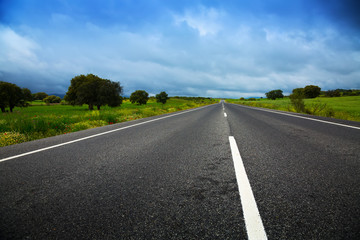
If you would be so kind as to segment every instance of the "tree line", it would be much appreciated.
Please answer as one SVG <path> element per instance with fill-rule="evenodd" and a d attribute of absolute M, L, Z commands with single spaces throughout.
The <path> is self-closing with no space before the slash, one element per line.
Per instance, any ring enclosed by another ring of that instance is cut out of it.
<path fill-rule="evenodd" d="M 300 95 L 304 97 L 302 98 L 315 98 L 319 96 L 321 92 L 321 88 L 317 86 L 313 85 L 308 85 L 303 88 L 297 88 L 292 90 L 292 94 Z M 284 98 L 283 91 L 279 89 L 276 90 L 273 90 L 266 93 L 265 94 L 268 99 L 275 100 L 278 98 Z"/>
<path fill-rule="evenodd" d="M 86 75 L 80 75 L 76 76 L 71 80 L 71 84 L 64 98 L 68 102 L 72 105 L 79 105 L 88 104 L 89 110 L 93 110 L 95 105 L 99 111 L 102 105 L 107 105 L 113 107 L 119 106 L 122 104 L 123 98 L 121 95 L 123 92 L 123 88 L 119 82 L 115 82 L 105 79 L 99 77 L 93 74 L 88 74 Z M 130 99 L 130 103 L 141 105 L 146 104 L 149 99 L 149 94 L 144 90 L 137 90 L 131 94 Z M 156 95 L 157 102 L 165 103 L 169 99 L 166 92 L 162 92 Z"/>
<path fill-rule="evenodd" d="M 352 96 L 360 96 L 360 90 L 348 89 L 337 89 L 333 90 L 321 91 L 321 88 L 317 86 L 311 85 L 309 85 L 303 88 L 297 88 L 292 90 L 292 94 L 297 96 L 301 96 L 304 98 L 315 98 L 321 95 L 327 97 L 331 97 Z M 283 91 L 279 89 L 276 90 L 273 90 L 268 92 L 265 94 L 268 99 L 274 100 L 278 98 L 284 98 Z"/>
<path fill-rule="evenodd" d="M 78 75 L 71 79 L 69 88 L 64 98 L 65 101 L 72 105 L 79 105 L 88 104 L 89 110 L 93 110 L 95 106 L 99 111 L 102 105 L 106 105 L 113 107 L 121 106 L 123 99 L 122 95 L 123 89 L 119 82 L 115 82 L 108 79 L 104 79 L 92 74 L 88 74 L 86 75 Z M 61 98 L 54 95 L 49 95 L 44 92 L 40 92 L 32 94 L 30 90 L 26 88 L 19 88 L 16 84 L 0 81 L 0 108 L 2 112 L 6 112 L 6 108 L 9 107 L 11 113 L 15 106 L 24 107 L 28 106 L 28 101 L 41 100 L 47 103 L 61 103 Z M 137 90 L 130 95 L 130 103 L 141 105 L 146 104 L 149 99 L 149 94 L 143 90 Z M 165 104 L 169 98 L 167 93 L 163 91 L 156 95 L 156 101 L 160 103 Z"/>
<path fill-rule="evenodd" d="M 336 89 L 334 90 L 322 91 L 322 94 L 327 97 L 333 97 L 350 96 L 360 96 L 360 90 L 344 89 Z"/>
<path fill-rule="evenodd" d="M 321 88 L 318 86 L 312 85 L 308 85 L 303 88 L 297 88 L 293 89 L 291 94 L 289 96 L 291 103 L 297 112 L 304 112 L 305 110 L 305 106 L 304 99 L 307 98 L 314 98 L 318 97 L 321 93 Z M 278 89 L 277 90 L 273 90 L 268 92 L 265 94 L 268 99 L 276 100 L 276 99 L 285 97 L 284 96 L 282 90 Z"/>
<path fill-rule="evenodd" d="M 61 103 L 61 98 L 57 96 L 53 95 L 49 95 L 44 92 L 40 92 L 33 94 L 31 92 L 28 88 L 21 88 L 15 84 L 7 82 L 0 81 L 0 108 L 2 112 L 6 112 L 6 108 L 9 108 L 9 112 L 13 112 L 14 107 L 27 107 L 31 101 L 37 100 L 41 100 L 47 103 Z"/>
<path fill-rule="evenodd" d="M 324 91 L 321 91 L 321 87 L 313 85 L 309 85 L 302 88 L 297 88 L 293 89 L 291 94 L 289 96 L 292 105 L 297 112 L 306 112 L 307 108 L 306 110 L 304 99 L 309 98 L 315 98 L 321 95 L 321 94 L 326 97 L 330 97 L 351 96 L 356 96 L 360 95 L 360 90 L 350 90 L 340 89 Z M 273 90 L 266 93 L 266 97 L 269 99 L 275 100 L 279 98 L 284 98 L 282 90 L 278 89 L 277 90 Z M 320 107 L 326 108 L 326 103 L 325 105 Z"/>

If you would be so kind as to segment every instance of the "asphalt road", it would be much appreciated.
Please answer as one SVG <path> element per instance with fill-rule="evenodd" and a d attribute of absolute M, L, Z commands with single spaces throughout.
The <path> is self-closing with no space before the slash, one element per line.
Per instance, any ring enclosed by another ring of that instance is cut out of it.
<path fill-rule="evenodd" d="M 230 104 L 217 104 L 195 110 L 113 125 L 1 148 L 0 155 L 0 239 L 246 239 L 249 227 L 244 218 L 229 140 L 229 135 L 235 138 L 268 239 L 360 239 L 360 128 L 351 128 Z M 359 123 L 331 120 L 338 123 L 360 127 Z M 25 155 L 6 160 L 10 157 L 25 153 Z M 43 150 L 27 154 L 38 149 Z"/>

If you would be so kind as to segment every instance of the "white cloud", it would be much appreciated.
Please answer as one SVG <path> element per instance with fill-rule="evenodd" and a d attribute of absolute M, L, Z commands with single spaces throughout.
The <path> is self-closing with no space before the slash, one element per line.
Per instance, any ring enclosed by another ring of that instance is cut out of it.
<path fill-rule="evenodd" d="M 6 27 L 0 25 L 0 70 L 10 70 L 17 71 L 23 68 L 33 68 L 37 66 L 42 66 L 43 64 L 39 61 L 36 52 L 41 49 L 38 44 L 30 39 L 17 33 L 10 28 Z"/>
<path fill-rule="evenodd" d="M 144 89 L 152 93 L 156 93 L 165 90 L 171 95 L 197 95 L 217 97 L 261 97 L 266 92 L 273 89 L 281 89 L 285 92 L 289 92 L 296 87 L 302 87 L 309 84 L 315 84 L 325 89 L 360 87 L 359 82 L 355 80 L 360 78 L 360 53 L 352 48 L 353 40 L 330 28 L 320 29 L 280 29 L 259 20 L 255 23 L 243 21 L 237 22 L 235 16 L 230 16 L 222 10 L 211 8 L 199 7 L 194 9 L 189 9 L 182 15 L 176 15 L 175 20 L 178 26 L 174 28 L 171 21 L 149 27 L 154 31 L 141 29 L 131 30 L 118 25 L 105 26 L 87 21 L 76 23 L 74 28 L 66 27 L 70 19 L 65 16 L 53 15 L 52 29 L 45 29 L 33 31 L 28 27 L 29 34 L 21 34 L 7 27 L 0 27 L 0 74 L 11 73 L 20 76 L 29 76 L 34 85 L 43 87 L 42 91 L 57 88 L 49 91 L 65 91 L 69 85 L 70 79 L 79 74 L 93 73 L 120 83 L 125 86 L 125 93 L 129 94 L 136 89 Z M 197 34 L 187 31 L 189 27 L 196 30 Z M 185 25 L 185 31 L 181 24 Z"/>
<path fill-rule="evenodd" d="M 190 27 L 198 31 L 200 36 L 213 35 L 217 34 L 222 28 L 221 19 L 225 14 L 224 12 L 213 8 L 207 8 L 202 6 L 195 10 L 189 10 L 185 11 L 184 15 L 181 16 L 175 15 L 175 23 L 178 25 L 184 22 Z"/>

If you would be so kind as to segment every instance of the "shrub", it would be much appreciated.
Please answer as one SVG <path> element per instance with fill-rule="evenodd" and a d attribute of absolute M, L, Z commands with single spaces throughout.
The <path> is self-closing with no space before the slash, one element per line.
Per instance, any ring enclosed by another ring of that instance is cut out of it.
<path fill-rule="evenodd" d="M 304 97 L 303 91 L 302 91 L 298 88 L 299 89 L 294 89 L 292 94 L 289 96 L 291 103 L 294 108 L 296 112 L 305 112 L 305 105 L 304 101 L 305 95 Z"/>
<path fill-rule="evenodd" d="M 327 105 L 326 103 L 322 103 L 319 102 L 311 104 L 310 108 L 308 109 L 307 109 L 309 114 L 318 115 L 322 112 L 327 109 Z"/>
<path fill-rule="evenodd" d="M 163 104 L 167 103 L 166 102 L 169 98 L 167 93 L 163 91 L 156 95 L 156 100 L 157 102 L 161 102 Z"/>
<path fill-rule="evenodd" d="M 33 99 L 36 100 L 42 100 L 48 96 L 49 95 L 44 92 L 39 92 L 34 94 L 33 95 Z"/>
<path fill-rule="evenodd" d="M 59 103 L 61 102 L 61 98 L 57 96 L 53 95 L 50 95 L 43 99 L 44 102 L 48 104 L 53 103 Z"/>
<path fill-rule="evenodd" d="M 146 91 L 142 90 L 137 90 L 131 94 L 130 99 L 131 103 L 135 103 L 139 105 L 146 104 L 149 98 L 149 95 Z"/>

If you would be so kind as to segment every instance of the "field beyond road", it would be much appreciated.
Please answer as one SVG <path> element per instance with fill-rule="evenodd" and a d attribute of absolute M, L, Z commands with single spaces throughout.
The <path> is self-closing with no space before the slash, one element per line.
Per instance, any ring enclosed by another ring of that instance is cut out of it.
<path fill-rule="evenodd" d="M 202 106 L 218 102 L 217 100 L 208 98 L 170 98 L 166 104 L 158 103 L 154 99 L 150 99 L 146 105 L 140 105 L 132 104 L 126 99 L 120 107 L 114 108 L 103 106 L 100 111 L 97 110 L 89 111 L 87 105 L 79 106 L 64 105 L 60 104 L 54 105 L 47 105 L 41 101 L 33 102 L 30 107 L 22 108 L 15 108 L 13 113 L 6 113 L 0 114 L 0 147 L 19 143 L 77 131 L 118 123 L 148 117 L 179 111 Z"/>
<path fill-rule="evenodd" d="M 306 111 L 305 113 L 318 116 L 331 117 L 339 119 L 355 121 L 360 121 L 360 96 L 347 96 L 343 97 L 320 97 L 312 99 L 304 99 Z M 266 99 L 259 99 L 252 101 L 248 100 L 230 99 L 225 100 L 230 103 L 266 108 L 272 109 L 292 112 L 296 112 L 291 103 L 289 98 L 285 98 L 281 99 L 272 100 Z"/>

